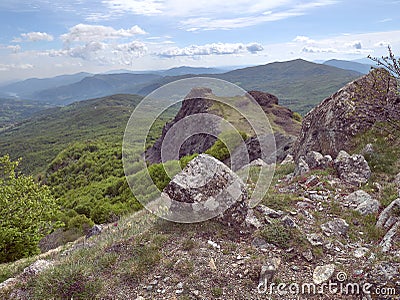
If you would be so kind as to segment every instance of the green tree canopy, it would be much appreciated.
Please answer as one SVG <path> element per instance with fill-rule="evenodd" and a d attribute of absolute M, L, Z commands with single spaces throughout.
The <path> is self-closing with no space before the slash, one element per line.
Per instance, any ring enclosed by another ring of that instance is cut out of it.
<path fill-rule="evenodd" d="M 34 254 L 38 252 L 38 243 L 43 236 L 49 233 L 53 225 L 52 219 L 57 211 L 58 207 L 48 187 L 37 184 L 31 176 L 26 176 L 16 171 L 19 161 L 10 161 L 8 154 L 0 158 L 0 263 L 11 261 Z"/>

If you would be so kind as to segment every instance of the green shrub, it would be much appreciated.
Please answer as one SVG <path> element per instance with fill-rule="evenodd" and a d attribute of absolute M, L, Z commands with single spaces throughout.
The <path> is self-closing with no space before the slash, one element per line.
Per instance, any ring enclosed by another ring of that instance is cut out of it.
<path fill-rule="evenodd" d="M 282 248 L 288 248 L 292 235 L 290 229 L 282 225 L 275 222 L 274 222 L 263 229 L 261 233 L 262 237 L 266 240 L 266 242 L 270 243 Z"/>
<path fill-rule="evenodd" d="M 195 154 L 185 156 L 180 159 L 180 166 L 183 170 L 185 168 L 188 163 L 196 157 L 199 155 L 197 153 L 193 153 Z"/>
<path fill-rule="evenodd" d="M 243 132 L 239 132 L 240 136 L 240 138 L 237 133 L 238 132 L 225 132 L 221 134 L 221 135 L 213 145 L 209 149 L 205 151 L 205 153 L 212 156 L 221 161 L 223 161 L 230 157 L 229 149 L 228 149 L 227 145 L 230 145 L 232 151 L 235 147 L 237 147 L 242 142 L 246 140 L 247 138 L 247 134 Z"/>
<path fill-rule="evenodd" d="M 52 230 L 54 225 L 51 221 L 56 214 L 58 207 L 48 187 L 35 183 L 32 177 L 16 173 L 18 162 L 11 162 L 9 156 L 6 155 L 0 158 L 0 262 L 7 262 L 31 255 L 39 252 L 38 244 L 41 238 Z"/>
<path fill-rule="evenodd" d="M 297 112 L 294 112 L 292 118 L 297 121 L 300 122 L 302 122 L 303 117 Z"/>
<path fill-rule="evenodd" d="M 82 215 L 78 215 L 70 219 L 68 223 L 68 228 L 71 229 L 75 228 L 77 229 L 81 232 L 86 233 L 90 230 L 89 229 L 93 227 L 94 223 L 91 219 L 87 218 L 86 216 L 81 214 Z"/>
<path fill-rule="evenodd" d="M 170 181 L 170 179 L 166 172 L 162 163 L 158 164 L 154 164 L 149 166 L 148 169 L 149 174 L 154 183 L 157 187 L 159 190 L 163 190 L 168 184 Z"/>

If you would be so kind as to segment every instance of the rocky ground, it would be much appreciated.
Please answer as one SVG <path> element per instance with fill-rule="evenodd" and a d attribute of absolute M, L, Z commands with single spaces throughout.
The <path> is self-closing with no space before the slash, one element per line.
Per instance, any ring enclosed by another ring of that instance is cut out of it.
<path fill-rule="evenodd" d="M 74 245 L 57 250 L 25 269 L 21 274 L 1 285 L 0 295 L 14 299 L 71 299 L 88 299 L 92 298 L 105 299 L 398 299 L 400 294 L 399 285 L 400 247 L 397 229 L 400 223 L 398 212 L 400 199 L 393 202 L 383 210 L 379 198 L 381 191 L 377 184 L 368 192 L 359 189 L 356 182 L 363 181 L 370 175 L 368 164 L 363 164 L 363 156 L 343 156 L 344 160 L 332 160 L 314 152 L 297 165 L 290 162 L 290 157 L 278 167 L 272 188 L 262 203 L 253 209 L 248 209 L 246 221 L 238 227 L 224 225 L 216 220 L 193 224 L 179 224 L 151 217 L 142 211 L 141 220 L 147 220 L 145 226 L 138 216 L 104 227 L 89 239 L 77 241 Z M 400 189 L 399 175 L 394 183 Z M 351 170 L 352 177 L 341 172 Z M 53 276 L 62 276 L 57 281 Z M 84 282 L 93 282 L 88 287 Z M 130 230 L 138 230 L 134 235 Z"/>

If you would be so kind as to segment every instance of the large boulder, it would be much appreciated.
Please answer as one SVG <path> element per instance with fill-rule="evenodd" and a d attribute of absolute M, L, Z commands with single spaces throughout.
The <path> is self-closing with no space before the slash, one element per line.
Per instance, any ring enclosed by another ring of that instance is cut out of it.
<path fill-rule="evenodd" d="M 346 197 L 345 196 L 344 202 L 352 208 L 359 212 L 363 215 L 374 214 L 378 212 L 379 211 L 380 203 L 378 200 L 372 198 L 369 194 L 362 190 L 358 190 L 350 194 Z"/>
<path fill-rule="evenodd" d="M 231 166 L 234 172 L 243 167 L 247 164 L 257 159 L 261 159 L 268 164 L 279 163 L 283 161 L 289 153 L 296 138 L 290 135 L 284 135 L 280 133 L 274 133 L 274 134 L 255 136 L 250 138 L 245 141 L 245 147 L 237 147 L 233 152 L 230 158 L 223 162 Z M 263 145 L 263 150 L 261 146 L 261 145 Z"/>
<path fill-rule="evenodd" d="M 376 225 L 383 228 L 388 229 L 392 226 L 397 222 L 400 221 L 400 198 L 399 198 L 395 200 L 381 212 Z"/>
<path fill-rule="evenodd" d="M 334 166 L 337 171 L 340 178 L 344 181 L 350 184 L 358 186 L 367 182 L 371 175 L 371 170 L 367 162 L 363 156 L 359 154 L 355 154 L 351 156 L 345 151 L 340 151 L 337 157 L 334 162 Z"/>
<path fill-rule="evenodd" d="M 218 220 L 227 225 L 241 225 L 245 220 L 248 212 L 247 197 L 247 193 L 244 182 L 230 169 L 224 164 L 215 158 L 205 154 L 201 154 L 191 161 L 188 164 L 182 171 L 173 178 L 163 191 L 171 200 L 173 200 L 170 208 L 171 218 L 183 222 L 188 222 L 209 219 L 218 215 Z"/>
<path fill-rule="evenodd" d="M 400 98 L 397 93 L 397 86 L 396 79 L 383 69 L 375 69 L 368 74 L 350 83 L 317 106 L 304 117 L 300 135 L 294 147 L 294 154 L 296 162 L 301 156 L 305 156 L 310 151 L 316 151 L 336 157 L 341 150 L 352 151 L 354 146 L 354 142 L 353 138 L 357 135 L 364 132 L 377 122 L 383 121 L 387 121 L 389 114 L 391 118 L 398 118 L 400 115 Z"/>

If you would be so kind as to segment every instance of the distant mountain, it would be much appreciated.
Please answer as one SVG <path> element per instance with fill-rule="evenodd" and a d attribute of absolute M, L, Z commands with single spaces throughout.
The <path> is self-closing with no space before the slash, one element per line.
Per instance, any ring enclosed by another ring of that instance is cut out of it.
<path fill-rule="evenodd" d="M 59 87 L 59 86 L 72 84 L 81 80 L 86 77 L 90 76 L 93 74 L 83 72 L 75 74 L 69 75 L 63 75 L 50 78 L 46 78 L 42 79 L 34 78 L 28 79 L 3 86 L 0 87 L 0 94 L 2 95 L 21 98 L 32 99 L 32 94 L 36 93 L 44 89 L 47 89 Z"/>
<path fill-rule="evenodd" d="M 264 65 L 240 69 L 221 74 L 217 74 L 201 75 L 225 80 L 234 83 L 248 91 L 254 90 L 266 92 L 276 95 L 280 100 L 281 105 L 289 107 L 292 110 L 304 114 L 309 111 L 324 99 L 332 94 L 349 82 L 361 76 L 359 72 L 347 70 L 297 59 L 292 61 L 282 62 L 277 62 Z M 138 94 L 145 95 L 167 83 L 180 79 L 192 77 L 188 75 L 183 76 L 165 77 L 150 84 L 138 92 Z"/>
<path fill-rule="evenodd" d="M 179 67 L 173 68 L 166 70 L 157 72 L 160 74 L 164 76 L 179 76 L 189 74 L 197 75 L 206 74 L 217 74 L 226 72 L 226 70 L 216 68 L 212 68 L 192 67 L 183 66 Z"/>
<path fill-rule="evenodd" d="M 359 62 L 351 61 L 340 60 L 332 59 L 334 60 L 329 60 L 324 62 L 325 65 L 327 65 L 347 70 L 351 70 L 364 74 L 368 74 L 371 69 L 371 64 L 357 63 Z"/>
<path fill-rule="evenodd" d="M 281 100 L 281 104 L 295 111 L 305 114 L 324 99 L 329 96 L 347 83 L 361 76 L 359 72 L 343 69 L 322 64 L 313 63 L 300 59 L 291 61 L 270 63 L 265 65 L 243 68 L 219 74 L 212 73 L 219 69 L 183 67 L 162 71 L 158 74 L 149 73 L 145 74 L 124 73 L 120 74 L 100 74 L 92 76 L 87 76 L 73 83 L 42 90 L 38 87 L 35 92 L 25 98 L 48 102 L 57 105 L 64 105 L 77 101 L 117 94 L 138 94 L 144 96 L 165 84 L 176 80 L 196 76 L 201 76 L 217 78 L 229 81 L 238 85 L 247 91 L 258 90 L 276 95 Z M 208 71 L 208 75 L 201 73 Z M 172 74 L 181 74 L 172 76 Z"/>
<path fill-rule="evenodd" d="M 98 97 L 102 97 L 120 93 L 127 93 L 134 94 L 144 86 L 157 79 L 163 78 L 159 75 L 151 74 L 137 74 L 123 73 L 121 74 L 102 74 L 86 77 L 79 81 L 69 85 L 65 85 L 58 87 L 37 92 L 32 95 L 33 98 L 59 105 L 65 105 L 77 101 L 91 99 Z"/>

